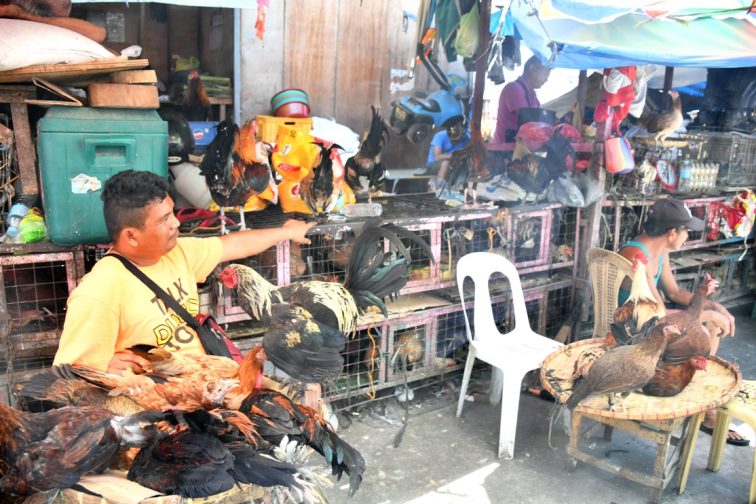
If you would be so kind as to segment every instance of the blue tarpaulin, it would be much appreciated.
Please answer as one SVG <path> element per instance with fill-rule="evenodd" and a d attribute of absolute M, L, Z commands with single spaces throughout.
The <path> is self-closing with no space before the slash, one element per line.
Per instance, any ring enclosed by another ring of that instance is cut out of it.
<path fill-rule="evenodd" d="M 544 61 L 555 67 L 582 69 L 597 69 L 647 63 L 678 67 L 756 67 L 756 12 L 749 10 L 751 0 L 722 0 L 715 2 L 676 0 L 615 0 L 512 0 L 511 11 L 515 26 L 524 43 Z"/>

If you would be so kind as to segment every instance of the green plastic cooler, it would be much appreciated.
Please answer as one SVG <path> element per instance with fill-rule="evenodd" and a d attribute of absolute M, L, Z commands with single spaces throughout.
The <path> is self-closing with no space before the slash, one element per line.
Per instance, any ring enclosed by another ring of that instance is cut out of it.
<path fill-rule="evenodd" d="M 98 109 L 82 107 L 51 107 L 38 124 L 38 150 L 43 202 L 48 233 L 52 241 L 62 245 L 105 243 L 110 242 L 104 220 L 101 196 L 104 183 L 116 173 L 130 169 L 150 171 L 167 179 L 168 133 L 167 125 L 154 110 L 136 109 Z"/>

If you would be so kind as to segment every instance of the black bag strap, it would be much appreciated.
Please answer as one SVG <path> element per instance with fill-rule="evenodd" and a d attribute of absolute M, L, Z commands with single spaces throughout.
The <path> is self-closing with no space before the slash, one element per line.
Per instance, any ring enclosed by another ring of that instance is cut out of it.
<path fill-rule="evenodd" d="M 148 277 L 130 261 L 121 255 L 108 253 L 102 257 L 112 257 L 118 259 L 124 266 L 128 270 L 148 287 L 170 308 L 177 314 L 183 318 L 187 324 L 200 335 L 201 327 L 198 321 L 182 306 L 175 299 Z"/>

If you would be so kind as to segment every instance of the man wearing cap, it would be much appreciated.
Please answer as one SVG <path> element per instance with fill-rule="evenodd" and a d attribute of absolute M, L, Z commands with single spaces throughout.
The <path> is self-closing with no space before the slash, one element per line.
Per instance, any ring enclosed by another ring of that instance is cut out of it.
<path fill-rule="evenodd" d="M 683 306 L 689 306 L 694 294 L 679 287 L 671 270 L 669 252 L 678 250 L 688 238 L 689 231 L 702 232 L 705 227 L 704 221 L 693 216 L 683 201 L 672 198 L 658 200 L 649 208 L 647 218 L 644 225 L 644 233 L 623 245 L 619 252 L 624 257 L 631 261 L 639 254 L 643 254 L 647 259 L 647 276 L 650 289 L 658 303 L 665 304 L 658 290 L 663 289 L 667 299 Z M 707 299 L 702 316 L 711 332 L 712 325 L 718 329 L 717 334 L 711 334 L 711 355 L 715 355 L 721 336 L 735 335 L 735 319 L 721 304 Z M 709 411 L 703 421 L 702 430 L 709 432 L 713 426 L 715 417 L 714 411 Z M 730 431 L 727 443 L 741 445 L 745 441 L 737 433 Z M 620 305 L 627 299 L 629 292 L 621 288 L 619 298 Z"/>

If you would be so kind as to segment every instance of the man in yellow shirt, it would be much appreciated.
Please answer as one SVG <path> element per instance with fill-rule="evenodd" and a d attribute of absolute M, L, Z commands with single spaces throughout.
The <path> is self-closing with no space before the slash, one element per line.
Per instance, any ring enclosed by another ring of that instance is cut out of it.
<path fill-rule="evenodd" d="M 109 252 L 126 258 L 175 299 L 193 316 L 199 310 L 198 282 L 203 282 L 219 263 L 255 255 L 282 241 L 289 240 L 303 245 L 310 242 L 304 235 L 314 224 L 289 219 L 281 228 L 241 231 L 218 237 L 196 238 L 179 238 L 179 223 L 173 212 L 174 202 L 169 195 L 169 182 L 153 173 L 129 170 L 116 174 L 106 182 L 103 194 L 105 220 L 113 245 Z M 137 344 L 157 345 L 179 353 L 205 353 L 198 337 L 179 315 L 168 309 L 149 287 L 125 268 L 117 258 L 105 257 L 95 265 L 69 297 L 63 331 L 54 364 L 67 363 L 85 365 L 103 371 L 120 374 L 129 368 L 137 373 L 144 371 L 148 362 L 125 349 Z"/>

